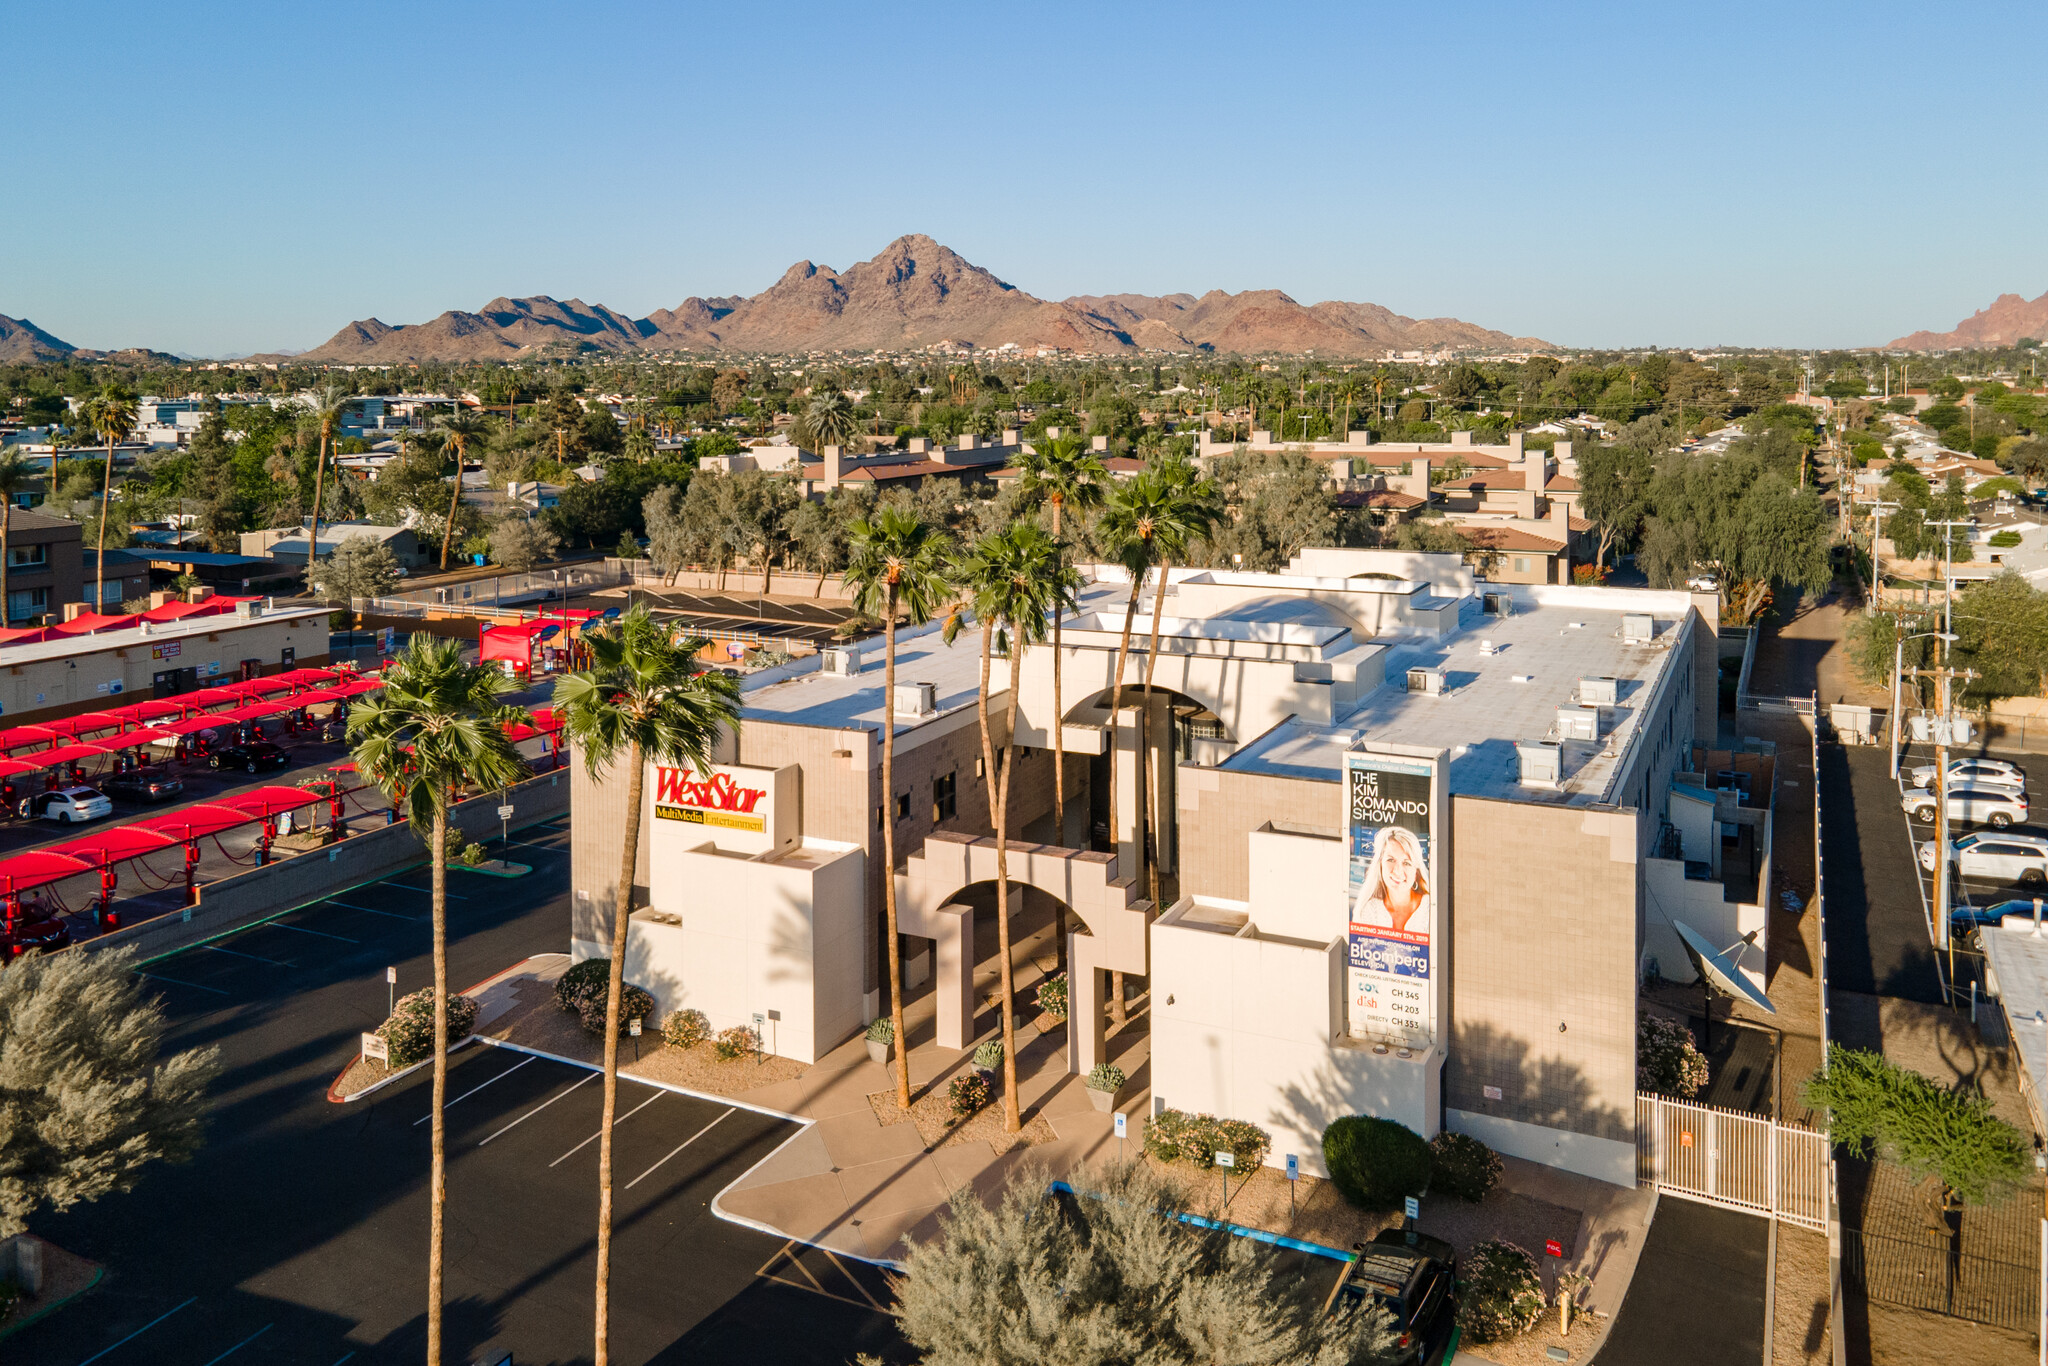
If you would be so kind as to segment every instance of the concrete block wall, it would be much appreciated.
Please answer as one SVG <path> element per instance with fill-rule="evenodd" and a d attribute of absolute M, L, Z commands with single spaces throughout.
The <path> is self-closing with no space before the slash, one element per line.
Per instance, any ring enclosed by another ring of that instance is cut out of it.
<path fill-rule="evenodd" d="M 1251 895 L 1251 833 L 1270 822 L 1278 829 L 1341 839 L 1345 827 L 1340 783 L 1216 769 L 1183 763 L 1177 771 L 1181 887 L 1189 893 L 1232 900 L 1248 900 Z"/>

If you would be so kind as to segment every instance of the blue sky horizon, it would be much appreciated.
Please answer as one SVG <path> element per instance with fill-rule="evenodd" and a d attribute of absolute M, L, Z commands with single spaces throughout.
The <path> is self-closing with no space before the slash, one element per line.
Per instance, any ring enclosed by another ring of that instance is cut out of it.
<path fill-rule="evenodd" d="M 17 192 L 0 223 L 0 311 L 92 349 L 137 345 L 202 356 L 316 346 L 355 318 L 414 324 L 503 295 L 577 297 L 641 317 L 694 295 L 756 294 L 804 258 L 843 269 L 905 233 L 923 232 L 1034 296 L 1281 289 L 1304 303 L 1343 298 L 1573 346 L 1873 346 L 1917 329 L 1946 330 L 2002 293 L 2039 294 L 2048 186 L 2022 172 L 1985 178 L 2013 137 L 1979 95 L 2010 69 L 1987 55 L 2034 50 L 2048 33 L 2048 9 L 2009 4 L 1632 7 L 1604 3 L 1105 8 L 1046 3 L 1026 13 L 919 5 L 710 7 L 640 3 L 313 7 L 43 6 L 0 0 L 16 51 L 0 180 Z"/>

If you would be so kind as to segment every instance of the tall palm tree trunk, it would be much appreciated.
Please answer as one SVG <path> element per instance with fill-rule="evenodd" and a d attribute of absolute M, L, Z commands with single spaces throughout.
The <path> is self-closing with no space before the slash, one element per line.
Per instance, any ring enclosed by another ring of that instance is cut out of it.
<path fill-rule="evenodd" d="M 458 438 L 456 444 L 455 462 L 456 466 L 453 482 L 453 490 L 441 550 L 439 567 L 444 573 L 447 568 L 452 536 L 460 501 L 464 459 L 463 445 Z"/>
<path fill-rule="evenodd" d="M 98 533 L 97 564 L 95 579 L 95 599 L 91 609 L 96 613 L 102 610 L 104 603 L 104 558 L 107 522 L 111 512 L 111 477 L 113 462 L 113 443 L 110 435 L 106 444 L 102 502 L 100 512 Z"/>
<path fill-rule="evenodd" d="M 1054 810 L 1056 825 L 1055 845 L 1064 846 L 1067 838 L 1065 820 L 1062 667 L 1061 647 L 1062 611 L 1055 606 L 1052 634 L 1052 679 L 1053 699 L 1052 748 L 1055 772 Z M 1055 898 L 1057 974 L 1065 975 L 1068 969 L 1067 923 L 1065 901 Z M 1063 499 L 1056 497 L 1051 502 L 1052 535 L 1059 553 L 1058 568 L 1065 568 L 1065 550 L 1061 535 Z"/>
<path fill-rule="evenodd" d="M 1022 1127 L 1017 1098 L 1014 1051 L 1014 971 L 1011 959 L 1006 827 L 1009 762 L 1014 756 L 1014 743 L 1006 742 L 1003 768 L 998 776 L 992 744 L 988 701 L 995 622 L 992 617 L 983 620 L 980 686 L 977 703 L 984 766 L 993 780 L 992 820 L 996 840 L 1000 1000 L 999 1004 L 999 1029 L 1004 1051 L 1004 1119 L 1006 1132 L 1018 1132 Z M 1014 725 L 1015 654 L 1012 650 L 1009 718 Z"/>
<path fill-rule="evenodd" d="M 327 460 L 328 438 L 327 431 L 323 425 L 319 458 L 316 462 L 316 485 L 309 531 L 306 583 L 309 592 L 311 591 L 317 558 L 317 543 L 324 484 L 324 468 Z"/>
<path fill-rule="evenodd" d="M 1123 678 L 1136 609 L 1142 589 L 1144 573 L 1140 571 L 1133 575 L 1113 677 L 1109 741 L 1108 801 L 1109 839 L 1113 852 L 1120 852 L 1117 823 L 1117 743 L 1123 692 Z M 1126 1022 L 1123 974 L 1117 971 L 1112 973 L 1111 1018 L 1118 1026 Z"/>
<path fill-rule="evenodd" d="M 448 1004 L 446 890 L 447 808 L 439 806 L 435 813 L 432 832 L 431 900 L 434 985 L 434 1032 L 431 1106 L 430 1213 L 428 1284 L 429 1295 L 426 1360 L 429 1366 L 438 1366 L 441 1361 L 446 1198 L 445 1107 L 447 1084 L 447 1016 Z"/>
<path fill-rule="evenodd" d="M 1145 707 L 1141 729 L 1141 752 L 1145 778 L 1144 833 L 1151 847 L 1140 845 L 1146 854 L 1149 896 L 1156 910 L 1160 907 L 1161 893 L 1159 863 L 1160 841 L 1158 820 L 1157 773 L 1150 751 L 1150 735 L 1154 694 L 1154 676 L 1159 657 L 1160 623 L 1167 580 L 1167 566 L 1163 562 L 1159 567 L 1144 684 Z"/>
<path fill-rule="evenodd" d="M 909 1110 L 910 1088 L 907 1059 L 908 1047 L 904 1008 L 897 897 L 893 877 L 895 845 L 894 829 L 896 804 L 893 789 L 893 766 L 895 739 L 894 710 L 896 667 L 897 585 L 889 583 L 885 621 L 885 686 L 883 703 L 882 822 L 883 832 L 886 953 L 889 970 L 898 1108 Z"/>
<path fill-rule="evenodd" d="M 615 901 L 604 1054 L 604 1073 L 599 1155 L 599 1217 L 596 1256 L 595 1315 L 595 1366 L 609 1366 L 609 1290 L 613 1213 L 613 1132 L 617 1098 L 619 1033 L 624 961 L 635 879 L 644 787 L 644 765 L 641 747 L 637 740 L 631 744 L 626 758 L 629 768 L 625 830 L 620 875 Z"/>

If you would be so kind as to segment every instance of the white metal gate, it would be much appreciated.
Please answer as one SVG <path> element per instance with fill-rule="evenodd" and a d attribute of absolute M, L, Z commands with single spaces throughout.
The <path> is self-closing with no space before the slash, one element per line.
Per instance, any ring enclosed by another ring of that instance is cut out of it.
<path fill-rule="evenodd" d="M 1637 1098 L 1637 1178 L 1654 1182 L 1662 1192 L 1781 1219 L 1824 1233 L 1828 1230 L 1829 1145 L 1826 1134 L 1751 1114 L 1641 1093 Z"/>

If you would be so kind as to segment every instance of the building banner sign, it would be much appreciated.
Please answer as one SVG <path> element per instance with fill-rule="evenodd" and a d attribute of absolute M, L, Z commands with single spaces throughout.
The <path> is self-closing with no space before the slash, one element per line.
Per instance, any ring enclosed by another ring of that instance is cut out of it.
<path fill-rule="evenodd" d="M 765 809 L 758 809 L 768 792 L 764 787 L 743 786 L 732 773 L 721 768 L 704 773 L 685 768 L 656 767 L 655 816 L 660 819 L 759 833 L 767 831 Z"/>
<path fill-rule="evenodd" d="M 1356 752 L 1347 755 L 1345 775 L 1348 865 L 1348 1031 L 1351 1036 L 1421 1050 L 1433 1045 L 1436 1015 L 1434 981 L 1439 963 L 1439 862 L 1437 765 L 1433 760 Z"/>

